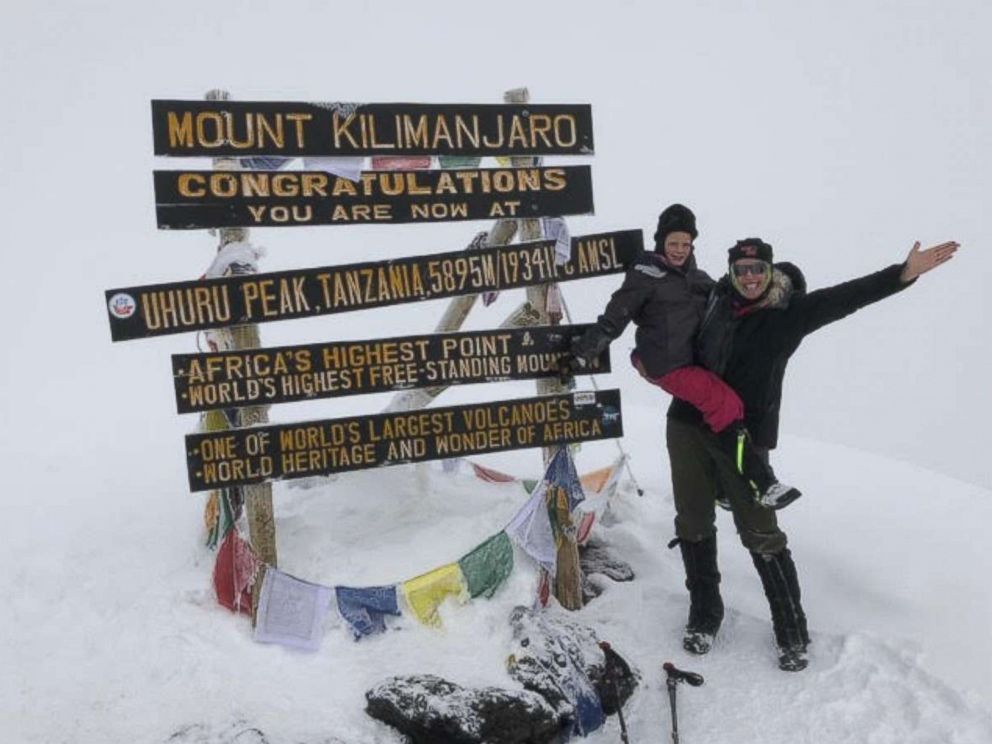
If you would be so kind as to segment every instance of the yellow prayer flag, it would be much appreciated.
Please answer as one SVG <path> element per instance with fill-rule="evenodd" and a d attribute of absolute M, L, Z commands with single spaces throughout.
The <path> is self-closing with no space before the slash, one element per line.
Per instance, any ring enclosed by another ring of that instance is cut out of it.
<path fill-rule="evenodd" d="M 204 516 L 205 529 L 209 532 L 217 528 L 220 513 L 219 504 L 219 491 L 211 491 L 205 507 Z"/>
<path fill-rule="evenodd" d="M 404 582 L 401 586 L 408 606 L 419 621 L 429 626 L 437 628 L 441 627 L 441 619 L 437 609 L 447 597 L 451 596 L 463 602 L 467 597 L 466 583 L 457 561 L 441 567 Z"/>
<path fill-rule="evenodd" d="M 211 410 L 204 413 L 201 420 L 201 430 L 205 432 L 210 432 L 223 431 L 231 428 L 229 423 L 223 413 L 219 410 Z"/>

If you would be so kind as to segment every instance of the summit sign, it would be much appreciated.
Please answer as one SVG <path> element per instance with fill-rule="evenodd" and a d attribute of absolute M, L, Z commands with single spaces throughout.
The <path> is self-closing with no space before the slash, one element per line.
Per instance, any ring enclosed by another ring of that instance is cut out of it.
<path fill-rule="evenodd" d="M 189 156 L 368 156 L 456 155 L 460 156 L 593 154 L 591 106 L 587 105 L 475 104 L 430 104 L 386 103 L 382 104 L 152 100 L 154 151 L 156 155 Z"/>
<path fill-rule="evenodd" d="M 591 214 L 593 206 L 590 166 L 561 167 L 500 168 L 441 171 L 371 171 L 362 173 L 356 181 L 322 172 L 278 171 L 154 171 L 154 177 L 158 226 L 163 229 L 189 229 L 223 227 L 335 225 L 340 224 L 390 224 Z"/>

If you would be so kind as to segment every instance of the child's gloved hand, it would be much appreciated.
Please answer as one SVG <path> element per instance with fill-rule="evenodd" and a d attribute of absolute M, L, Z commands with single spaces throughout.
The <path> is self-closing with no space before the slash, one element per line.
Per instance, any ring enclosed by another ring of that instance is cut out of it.
<path fill-rule="evenodd" d="M 558 373 L 559 381 L 563 386 L 570 387 L 574 384 L 574 377 L 576 365 L 576 356 L 570 352 L 567 352 L 558 359 Z"/>
<path fill-rule="evenodd" d="M 570 387 L 574 386 L 574 375 L 583 372 L 589 365 L 589 360 L 582 354 L 577 352 L 576 348 L 577 344 L 573 344 L 572 349 L 560 357 L 558 365 L 559 379 L 562 385 Z"/>

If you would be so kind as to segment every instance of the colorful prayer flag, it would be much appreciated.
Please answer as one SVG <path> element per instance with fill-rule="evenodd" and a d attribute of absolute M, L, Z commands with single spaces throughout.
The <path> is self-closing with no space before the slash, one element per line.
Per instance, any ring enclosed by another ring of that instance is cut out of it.
<path fill-rule="evenodd" d="M 281 170 L 292 158 L 281 157 L 277 156 L 253 156 L 251 157 L 244 157 L 239 159 L 241 168 L 245 170 Z"/>
<path fill-rule="evenodd" d="M 571 259 L 571 237 L 565 220 L 561 217 L 541 217 L 541 225 L 543 234 L 546 239 L 555 240 L 555 255 L 557 264 L 565 264 Z"/>
<path fill-rule="evenodd" d="M 506 533 L 529 555 L 546 570 L 553 575 L 556 569 L 556 547 L 545 499 L 546 487 L 542 481 L 534 490 L 531 496 L 505 529 Z"/>
<path fill-rule="evenodd" d="M 584 513 L 579 522 L 576 538 L 578 544 L 583 544 L 589 539 L 594 522 L 602 516 L 614 494 L 619 482 L 626 456 L 620 456 L 611 466 L 597 470 L 582 476 L 580 480 L 586 493 L 589 497 L 581 504 L 580 509 Z"/>
<path fill-rule="evenodd" d="M 376 156 L 371 159 L 372 170 L 420 170 L 429 169 L 431 165 L 431 156 Z"/>
<path fill-rule="evenodd" d="M 335 588 L 338 611 L 351 628 L 356 640 L 362 637 L 385 631 L 385 615 L 400 615 L 397 599 L 396 585 L 356 588 L 339 586 Z"/>
<path fill-rule="evenodd" d="M 469 461 L 472 468 L 476 476 L 480 479 L 487 482 L 500 483 L 513 482 L 517 480 L 514 476 L 503 473 L 477 464 L 473 462 Z"/>
<path fill-rule="evenodd" d="M 509 538 L 505 532 L 501 531 L 484 542 L 462 558 L 458 562 L 465 579 L 469 595 L 473 598 L 480 596 L 491 598 L 497 589 L 509 576 L 513 568 L 513 549 Z"/>
<path fill-rule="evenodd" d="M 481 161 L 481 157 L 463 156 L 439 155 L 439 166 L 443 169 L 477 169 Z"/>
<path fill-rule="evenodd" d="M 323 633 L 323 621 L 331 598 L 332 588 L 298 579 L 270 565 L 266 570 L 259 596 L 254 639 L 259 642 L 276 643 L 303 650 L 315 650 L 319 648 Z"/>
<path fill-rule="evenodd" d="M 585 474 L 580 477 L 580 481 L 587 494 L 592 493 L 598 493 L 608 481 L 615 470 L 615 465 L 611 465 Z"/>
<path fill-rule="evenodd" d="M 567 447 L 559 447 L 548 466 L 544 479 L 545 484 L 556 486 L 564 490 L 568 500 L 568 507 L 570 511 L 575 509 L 585 498 L 585 494 L 573 461 Z"/>
<path fill-rule="evenodd" d="M 235 530 L 231 530 L 223 542 L 217 554 L 213 575 L 213 581 L 217 600 L 223 606 L 233 611 L 250 615 L 252 608 L 251 588 L 262 565 L 255 555 L 249 543 L 242 539 Z"/>
<path fill-rule="evenodd" d="M 438 612 L 439 605 L 448 597 L 453 597 L 461 601 L 466 597 L 466 589 L 461 569 L 457 563 L 451 563 L 404 582 L 402 587 L 407 603 L 415 617 L 424 624 L 437 628 L 441 626 L 441 618 Z"/>
<path fill-rule="evenodd" d="M 596 519 L 596 512 L 588 512 L 581 517 L 576 536 L 576 541 L 578 545 L 582 545 L 589 539 L 593 525 Z"/>
<path fill-rule="evenodd" d="M 303 164 L 305 170 L 313 170 L 325 172 L 356 182 L 360 180 L 364 163 L 364 157 L 348 157 L 341 156 L 337 157 L 304 157 Z"/>
<path fill-rule="evenodd" d="M 204 518 L 207 529 L 207 547 L 213 549 L 227 536 L 234 527 L 243 510 L 244 498 L 242 489 L 237 487 L 212 491 L 206 506 Z"/>

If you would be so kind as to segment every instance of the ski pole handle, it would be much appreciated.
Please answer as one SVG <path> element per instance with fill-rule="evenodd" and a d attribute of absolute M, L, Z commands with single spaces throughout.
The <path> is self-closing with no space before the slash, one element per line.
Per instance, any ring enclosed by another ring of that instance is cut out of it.
<path fill-rule="evenodd" d="M 699 674 L 692 672 L 678 669 L 675 665 L 670 662 L 664 662 L 663 668 L 667 674 L 669 679 L 678 682 L 685 682 L 692 686 L 696 687 L 701 686 L 704 682 L 704 678 Z"/>
<path fill-rule="evenodd" d="M 614 651 L 609 643 L 605 641 L 600 641 L 598 645 L 604 653 L 605 663 L 605 673 L 606 679 L 612 686 L 612 691 L 616 701 L 616 710 L 621 733 L 621 740 L 623 744 L 629 744 L 629 740 L 622 708 L 622 700 L 620 695 L 619 684 L 617 676 L 617 665 L 623 662 L 622 658 Z"/>

